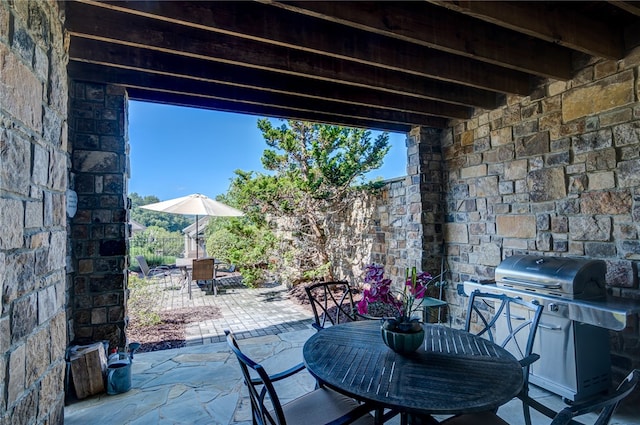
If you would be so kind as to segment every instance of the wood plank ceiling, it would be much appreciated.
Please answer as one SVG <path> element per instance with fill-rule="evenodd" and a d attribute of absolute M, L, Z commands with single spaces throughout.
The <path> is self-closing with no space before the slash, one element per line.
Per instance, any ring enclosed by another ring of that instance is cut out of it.
<path fill-rule="evenodd" d="M 441 1 L 381 2 L 245 1 L 241 2 L 111 1 L 78 0 L 64 3 L 70 42 L 69 74 L 74 80 L 125 85 L 131 99 L 400 132 L 408 132 L 413 126 L 446 127 L 448 118 L 468 119 L 475 108 L 494 109 L 505 102 L 506 95 L 533 95 L 542 79 L 568 80 L 574 77 L 575 65 L 593 57 L 618 60 L 639 43 L 640 4 L 628 1 L 590 2 L 521 2 Z"/>

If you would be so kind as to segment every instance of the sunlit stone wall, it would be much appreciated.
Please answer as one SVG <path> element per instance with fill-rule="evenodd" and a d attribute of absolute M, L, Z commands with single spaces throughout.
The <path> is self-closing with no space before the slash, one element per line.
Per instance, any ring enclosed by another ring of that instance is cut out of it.
<path fill-rule="evenodd" d="M 57 2 L 11 1 L 1 0 L 0 5 L 0 227 L 0 286 L 2 290 L 2 307 L 0 313 L 0 424 L 63 424 L 66 333 L 65 300 L 65 264 L 67 240 L 65 197 L 68 181 L 67 108 L 67 56 L 62 17 Z"/>
<path fill-rule="evenodd" d="M 455 299 L 455 285 L 470 278 L 493 278 L 495 268 L 504 258 L 513 254 L 528 254 L 585 257 L 606 260 L 608 271 L 606 278 L 609 291 L 615 295 L 640 301 L 638 266 L 640 262 L 640 84 L 639 76 L 640 48 L 636 48 L 622 61 L 604 61 L 577 60 L 575 78 L 569 81 L 544 81 L 527 97 L 508 97 L 506 106 L 490 111 L 478 111 L 472 119 L 453 123 L 441 136 L 445 164 L 446 218 L 444 229 L 448 267 L 451 271 L 449 293 L 458 321 L 462 320 L 465 300 Z M 638 317 L 634 317 L 625 331 L 611 333 L 614 366 L 625 372 L 640 365 L 640 332 Z"/>

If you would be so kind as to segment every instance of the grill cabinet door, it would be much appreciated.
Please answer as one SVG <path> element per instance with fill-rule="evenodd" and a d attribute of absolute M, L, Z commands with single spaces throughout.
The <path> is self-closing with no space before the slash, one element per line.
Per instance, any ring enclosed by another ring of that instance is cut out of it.
<path fill-rule="evenodd" d="M 530 382 L 548 389 L 566 398 L 573 400 L 576 392 L 576 376 L 575 357 L 574 332 L 572 321 L 559 315 L 542 314 L 534 344 L 534 352 L 541 356 L 539 360 L 534 362 L 530 370 Z"/>

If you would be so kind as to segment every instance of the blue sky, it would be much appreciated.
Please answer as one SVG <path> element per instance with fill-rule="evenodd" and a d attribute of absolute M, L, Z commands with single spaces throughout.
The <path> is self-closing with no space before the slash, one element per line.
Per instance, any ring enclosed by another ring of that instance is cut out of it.
<path fill-rule="evenodd" d="M 238 114 L 130 101 L 129 106 L 129 133 L 131 169 L 131 177 L 129 181 L 129 193 L 136 192 L 141 196 L 156 195 L 161 201 L 194 193 L 201 193 L 212 198 L 227 191 L 236 169 L 248 171 L 264 171 L 260 159 L 266 145 L 257 126 L 258 116 Z M 406 175 L 405 133 L 390 133 L 390 149 L 381 168 L 370 173 L 369 178 L 381 177 L 387 179 Z"/>

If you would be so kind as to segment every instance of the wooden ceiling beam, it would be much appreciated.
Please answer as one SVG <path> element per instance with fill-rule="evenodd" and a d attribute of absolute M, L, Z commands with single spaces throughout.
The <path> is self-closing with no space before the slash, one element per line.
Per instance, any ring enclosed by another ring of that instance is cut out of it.
<path fill-rule="evenodd" d="M 640 3 L 636 1 L 609 0 L 608 3 L 609 3 L 635 16 L 640 17 Z"/>
<path fill-rule="evenodd" d="M 550 42 L 594 56 L 617 60 L 624 58 L 623 28 L 612 26 L 603 21 L 592 19 L 579 13 L 572 2 L 519 2 L 515 1 L 507 2 L 483 1 L 456 1 L 426 0 L 432 3 L 469 16 Z"/>
<path fill-rule="evenodd" d="M 67 27 L 71 34 L 100 39 L 118 40 L 121 44 L 137 45 L 182 55 L 198 57 L 260 69 L 265 69 L 281 72 L 283 76 L 296 75 L 366 87 L 371 86 L 390 92 L 410 94 L 422 84 L 442 81 L 496 92 L 525 95 L 530 91 L 530 82 L 525 74 L 453 56 L 433 50 L 425 51 L 415 55 L 405 54 L 399 64 L 380 67 L 370 60 L 366 63 L 288 47 L 189 26 L 180 26 L 178 31 L 175 23 L 139 15 L 133 15 L 121 9 L 106 8 L 80 3 L 67 11 Z M 414 73 L 406 73 L 405 67 L 412 69 Z M 330 46 L 323 46 L 320 50 L 328 50 Z"/>
<path fill-rule="evenodd" d="M 181 95 L 197 98 L 203 97 L 223 101 L 229 101 L 240 104 L 249 104 L 269 108 L 280 108 L 301 113 L 314 113 L 345 118 L 366 119 L 397 124 L 406 123 L 418 126 L 435 126 L 444 127 L 446 119 L 433 117 L 428 115 L 397 111 L 371 106 L 367 108 L 326 100 L 316 100 L 312 103 L 298 96 L 287 94 L 278 94 L 250 88 L 226 85 L 185 78 L 177 79 L 173 76 L 160 75 L 101 65 L 82 64 L 72 61 L 69 65 L 69 73 L 76 79 L 83 81 L 95 81 L 99 79 L 104 83 L 121 85 L 126 87 L 143 88 L 166 93 L 176 92 L 175 87 L 179 87 Z"/>
<path fill-rule="evenodd" d="M 381 92 L 371 88 L 364 88 L 312 80 L 307 78 L 292 76 L 285 78 L 276 73 L 203 60 L 196 58 L 179 58 L 169 53 L 136 48 L 129 46 L 114 46 L 106 42 L 74 37 L 70 47 L 70 60 L 90 64 L 105 64 L 115 67 L 162 75 L 172 76 L 248 88 L 279 94 L 297 95 L 309 102 L 326 99 L 363 107 L 373 106 L 397 111 L 433 115 L 451 118 L 470 118 L 473 108 L 445 101 L 419 98 Z M 438 89 L 440 94 L 446 99 L 451 98 L 459 102 L 473 100 L 465 95 L 466 88 L 455 92 L 447 91 L 446 87 Z M 483 107 L 498 105 L 500 100 L 493 96 L 486 99 Z"/>
<path fill-rule="evenodd" d="M 526 94 L 531 89 L 528 74 L 438 50 L 365 31 L 254 2 L 198 2 L 187 4 L 168 2 L 157 2 L 150 11 L 148 3 L 136 1 L 110 1 L 91 4 L 104 5 L 110 9 L 133 14 L 185 26 L 294 49 L 424 77 L 433 78 L 509 93 Z M 557 78 L 562 76 L 557 73 L 551 77 Z"/>
<path fill-rule="evenodd" d="M 182 106 L 193 107 L 261 116 L 314 122 L 328 124 L 394 132 L 406 133 L 411 130 L 412 125 L 377 121 L 372 119 L 364 119 L 346 118 L 318 113 L 310 113 L 298 111 L 293 111 L 283 108 L 266 107 L 259 105 L 237 103 L 232 101 L 215 99 L 203 97 L 198 98 L 184 95 L 180 93 L 163 93 L 142 88 L 128 88 L 129 99 Z"/>
<path fill-rule="evenodd" d="M 146 69 L 150 72 L 179 75 L 236 85 L 259 87 L 266 90 L 288 93 L 297 93 L 313 98 L 327 98 L 366 104 L 371 103 L 424 113 L 424 108 L 436 107 L 430 100 L 445 104 L 441 107 L 444 115 L 466 113 L 455 106 L 469 105 L 486 109 L 492 109 L 498 106 L 501 100 L 495 93 L 446 83 L 436 82 L 416 87 L 414 93 L 408 96 L 378 90 L 374 87 L 363 87 L 348 85 L 296 76 L 288 76 L 284 79 L 280 73 L 269 71 L 237 66 L 228 63 L 214 62 L 204 59 L 185 56 L 177 56 L 167 52 L 145 49 L 134 46 L 113 45 L 109 42 L 82 38 L 73 36 L 70 48 L 70 59 L 83 62 L 113 64 L 123 67 L 142 70 Z M 424 106 L 419 105 L 425 100 Z"/>
<path fill-rule="evenodd" d="M 572 78 L 571 50 L 561 46 L 536 39 L 521 33 L 495 26 L 464 15 L 422 2 L 375 2 L 277 1 L 264 0 L 265 3 L 303 15 L 310 16 L 376 34 L 394 38 L 427 47 L 544 77 L 565 80 Z"/>

